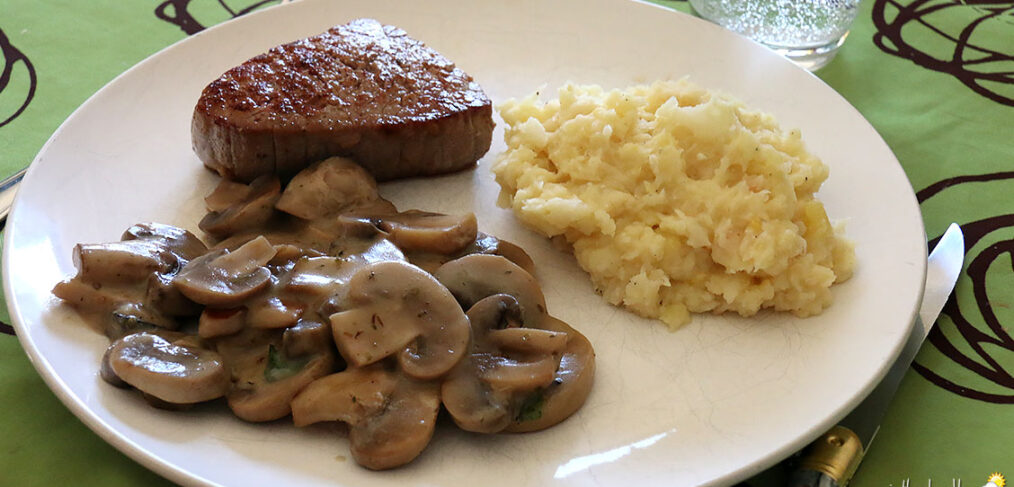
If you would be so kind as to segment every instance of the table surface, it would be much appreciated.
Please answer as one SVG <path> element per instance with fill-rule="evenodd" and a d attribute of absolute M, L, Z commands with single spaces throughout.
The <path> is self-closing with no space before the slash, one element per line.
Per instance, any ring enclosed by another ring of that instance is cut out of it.
<path fill-rule="evenodd" d="M 898 157 L 920 201 L 929 240 L 939 236 L 952 220 L 961 224 L 966 236 L 966 263 L 955 292 L 905 378 L 877 438 L 852 484 L 859 487 L 880 486 L 983 485 L 993 471 L 1014 475 L 1014 341 L 1006 327 L 1014 321 L 1014 204 L 1014 18 L 1014 3 L 1009 1 L 919 0 L 865 0 L 846 44 L 832 63 L 816 74 L 853 104 L 881 134 Z M 11 174 L 29 163 L 62 121 L 88 97 L 121 72 L 160 49 L 199 30 L 250 11 L 276 4 L 280 0 L 155 0 L 126 2 L 114 0 L 0 0 L 0 155 L 0 175 Z M 109 446 L 77 420 L 49 391 L 20 348 L 4 306 L 0 303 L 0 478 L 0 485 L 132 486 L 170 484 Z M 755 486 L 779 484 L 783 473 L 778 467 L 746 482 Z M 684 1 L 655 0 L 661 5 L 689 13 L 690 9 Z"/>

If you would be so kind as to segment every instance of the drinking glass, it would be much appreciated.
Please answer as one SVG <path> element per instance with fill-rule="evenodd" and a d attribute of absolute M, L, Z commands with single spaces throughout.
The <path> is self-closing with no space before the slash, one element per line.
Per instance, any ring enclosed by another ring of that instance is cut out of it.
<path fill-rule="evenodd" d="M 814 71 L 831 61 L 844 41 L 855 18 L 860 0 L 688 0 L 699 16 L 756 41 L 774 50 L 807 69 Z"/>

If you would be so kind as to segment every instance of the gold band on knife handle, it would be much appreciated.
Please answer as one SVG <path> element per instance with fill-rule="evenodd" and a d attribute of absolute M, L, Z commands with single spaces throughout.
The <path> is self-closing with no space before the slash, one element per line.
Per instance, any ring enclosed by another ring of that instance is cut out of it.
<path fill-rule="evenodd" d="M 799 468 L 821 472 L 834 479 L 839 487 L 845 487 L 851 479 L 863 456 L 863 446 L 857 435 L 846 427 L 838 425 L 833 428 L 816 440 L 807 448 L 800 461 Z"/>

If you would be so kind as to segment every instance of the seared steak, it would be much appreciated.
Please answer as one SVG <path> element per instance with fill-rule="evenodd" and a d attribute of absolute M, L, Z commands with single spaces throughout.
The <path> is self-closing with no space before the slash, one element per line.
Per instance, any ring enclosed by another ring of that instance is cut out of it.
<path fill-rule="evenodd" d="M 489 149 L 493 127 L 491 103 L 479 85 L 453 63 L 397 27 L 382 25 L 373 19 L 362 19 L 332 28 L 323 34 L 273 48 L 230 70 L 205 88 L 195 108 L 192 124 L 193 148 L 206 166 L 227 178 L 248 182 L 261 175 L 274 173 L 286 178 L 314 162 L 335 155 L 352 158 L 380 180 L 446 173 L 470 167 Z"/>

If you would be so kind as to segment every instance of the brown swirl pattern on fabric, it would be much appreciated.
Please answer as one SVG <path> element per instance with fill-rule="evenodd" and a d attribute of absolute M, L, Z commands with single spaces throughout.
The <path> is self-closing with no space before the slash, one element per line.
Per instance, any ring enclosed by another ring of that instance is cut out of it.
<path fill-rule="evenodd" d="M 993 216 L 960 224 L 964 233 L 967 267 L 962 277 L 970 281 L 974 298 L 974 310 L 960 303 L 955 294 L 950 297 L 942 312 L 948 319 L 939 320 L 929 336 L 929 343 L 960 368 L 940 367 L 933 369 L 920 363 L 914 363 L 913 368 L 921 375 L 935 385 L 961 396 L 992 403 L 1014 404 L 1014 339 L 1004 325 L 1004 309 L 1009 308 L 995 283 L 996 274 L 988 275 L 993 266 L 1007 266 L 1000 274 L 1008 275 L 1014 259 L 1014 213 Z M 1009 184 L 1014 178 L 1014 171 L 961 176 L 940 181 L 916 193 L 920 204 L 938 195 L 946 189 L 965 184 Z M 937 238 L 930 241 L 931 246 L 936 244 Z"/>
<path fill-rule="evenodd" d="M 0 98 L 14 97 L 15 101 L 10 104 L 4 103 L 4 105 L 16 107 L 11 114 L 0 113 L 0 127 L 6 125 L 22 114 L 34 97 L 37 85 L 37 76 L 34 65 L 22 51 L 12 45 L 7 35 L 0 28 L 0 56 L 2 56 L 3 66 L 0 76 Z M 12 85 L 12 80 L 18 74 L 16 69 L 20 66 L 27 70 L 28 82 L 27 91 Z"/>
<path fill-rule="evenodd" d="M 191 0 L 165 0 L 157 6 L 154 12 L 157 18 L 178 26 L 186 35 L 193 35 L 205 29 L 209 25 L 203 25 L 190 10 Z M 252 2 L 241 8 L 233 8 L 224 0 L 218 0 L 217 4 L 233 19 L 269 4 L 278 2 L 280 0 L 261 0 Z"/>
<path fill-rule="evenodd" d="M 873 21 L 877 31 L 873 38 L 875 44 L 886 53 L 910 60 L 922 67 L 951 75 L 982 96 L 1005 105 L 1014 106 L 1014 72 L 1009 69 L 1014 61 L 1014 1 L 966 0 L 876 0 L 873 6 Z M 938 19 L 966 19 L 969 23 L 941 23 Z M 965 11 L 939 15 L 943 9 L 961 9 Z"/>

